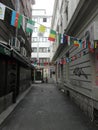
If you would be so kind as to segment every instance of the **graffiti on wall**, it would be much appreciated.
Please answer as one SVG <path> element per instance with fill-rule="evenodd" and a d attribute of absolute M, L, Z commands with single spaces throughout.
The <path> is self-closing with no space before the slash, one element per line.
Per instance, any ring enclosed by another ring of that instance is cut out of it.
<path fill-rule="evenodd" d="M 73 70 L 73 74 L 80 77 L 80 76 L 84 76 L 87 80 L 88 78 L 87 74 L 83 71 L 83 68 L 77 67 Z"/>

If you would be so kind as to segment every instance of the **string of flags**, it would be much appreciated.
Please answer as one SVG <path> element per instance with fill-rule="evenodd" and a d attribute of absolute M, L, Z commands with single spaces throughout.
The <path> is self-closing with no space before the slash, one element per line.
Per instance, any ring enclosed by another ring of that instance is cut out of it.
<path fill-rule="evenodd" d="M 28 33 L 32 33 L 36 22 L 32 20 L 27 17 L 23 16 L 25 15 L 20 14 L 16 11 L 8 7 L 1 3 L 0 4 L 0 19 L 3 20 L 4 20 L 5 16 L 5 9 L 7 8 L 11 10 L 12 11 L 11 16 L 11 20 L 10 25 L 15 27 L 16 28 L 20 29 L 20 28 L 23 23 L 24 19 L 26 19 L 25 22 L 27 22 L 23 25 L 26 25 L 26 32 Z M 38 31 L 38 35 L 41 36 L 43 36 L 44 32 L 45 34 L 46 28 L 45 26 L 40 24 Z M 55 31 L 51 29 L 50 30 L 50 34 L 48 40 L 53 41 L 55 41 L 56 35 L 56 31 Z"/>
<path fill-rule="evenodd" d="M 65 34 L 59 34 L 59 38 L 58 36 L 59 39 L 59 43 L 62 44 L 67 44 L 68 46 L 73 45 L 75 46 L 83 49 L 88 48 L 89 50 L 89 52 L 94 53 L 94 51 L 97 47 L 98 49 L 98 41 L 92 41 L 92 43 L 89 39 L 89 41 L 85 40 L 87 39 L 83 40 L 73 37 L 69 36 Z"/>
<path fill-rule="evenodd" d="M 50 62 L 46 62 L 42 63 L 34 61 L 31 61 L 32 64 L 36 66 L 38 65 L 41 66 L 47 66 L 53 64 Z"/>
<path fill-rule="evenodd" d="M 88 55 L 88 51 L 84 49 L 84 50 L 79 53 L 74 55 L 71 57 L 67 57 L 61 58 L 55 62 L 57 64 L 64 65 L 68 63 L 73 62 L 79 58 L 86 55 L 87 53 Z"/>
<path fill-rule="evenodd" d="M 97 41 L 93 43 L 89 41 L 88 42 L 85 40 L 83 40 L 73 37 L 70 36 L 65 34 L 59 34 L 59 43 L 62 44 L 67 44 L 69 46 L 73 44 L 75 46 L 81 48 L 86 48 L 88 47 L 90 52 L 92 52 L 93 53 L 95 48 L 97 48 L 98 47 L 98 43 Z M 11 26 L 15 26 L 14 27 L 19 29 L 23 23 L 23 20 L 26 19 L 24 25 L 26 25 L 26 32 L 28 33 L 32 33 L 36 22 L 28 18 L 21 14 L 20 14 L 16 11 L 10 8 L 11 11 L 12 11 L 11 18 L 11 23 L 10 21 Z M 8 8 L 9 10 L 9 7 L 5 6 L 4 4 L 0 3 L 0 19 L 3 20 L 4 20 L 5 16 L 5 11 L 6 13 L 5 9 Z M 50 28 L 50 33 L 48 39 L 50 41 L 55 42 L 56 40 L 56 36 L 57 34 L 55 30 L 51 29 Z M 38 35 L 41 36 L 43 36 L 43 33 L 45 33 L 46 28 L 45 26 L 40 24 L 39 30 L 37 31 L 39 31 Z"/>

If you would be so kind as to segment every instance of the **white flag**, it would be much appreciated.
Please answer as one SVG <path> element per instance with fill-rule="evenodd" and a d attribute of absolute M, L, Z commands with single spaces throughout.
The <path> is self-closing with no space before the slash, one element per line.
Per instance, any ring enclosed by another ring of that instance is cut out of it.
<path fill-rule="evenodd" d="M 0 19 L 3 20 L 4 20 L 5 12 L 5 8 L 6 6 L 1 3 L 0 4 Z"/>

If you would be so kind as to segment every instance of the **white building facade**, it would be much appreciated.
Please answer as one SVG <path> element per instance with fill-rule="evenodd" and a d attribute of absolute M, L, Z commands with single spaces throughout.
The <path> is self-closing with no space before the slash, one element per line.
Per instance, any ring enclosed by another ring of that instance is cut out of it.
<path fill-rule="evenodd" d="M 52 16 L 50 16 L 46 14 L 46 10 L 44 9 L 34 9 L 33 12 L 33 19 L 35 22 L 35 24 L 32 36 L 32 49 L 31 60 L 33 61 L 33 65 L 34 64 L 40 68 L 40 67 L 43 68 L 46 74 L 49 75 L 50 71 L 49 66 L 53 56 L 53 51 L 52 44 L 48 39 L 50 31 L 51 23 Z M 46 27 L 46 28 L 45 32 L 42 34 L 40 34 L 39 29 L 39 27 L 42 25 Z M 44 76 L 45 78 L 45 73 Z"/>
<path fill-rule="evenodd" d="M 61 0 L 55 0 L 54 12 L 52 22 L 52 28 L 54 28 L 57 32 L 57 39 L 55 43 L 54 42 L 54 47 L 55 53 L 53 57 L 53 60 L 56 64 L 56 77 L 57 83 L 59 87 L 64 89 L 68 96 L 70 96 L 79 106 L 85 113 L 85 114 L 89 116 L 93 121 L 98 120 L 98 79 L 97 81 L 98 60 L 97 56 L 98 48 L 94 48 L 95 42 L 98 42 L 98 33 L 97 29 L 98 23 L 98 1 L 94 0 L 95 1 L 89 0 L 91 1 L 81 0 Z M 59 39 L 58 41 L 59 33 L 63 33 L 69 36 L 71 36 L 83 40 L 81 41 L 85 40 L 86 42 L 87 47 L 85 48 L 79 48 L 73 45 L 68 46 L 68 44 L 60 44 Z M 72 60 L 68 62 L 66 60 L 66 64 L 65 64 L 58 62 L 62 59 L 68 59 L 66 58 L 72 59 Z M 93 51 L 92 53 L 89 47 L 89 43 L 90 43 L 90 47 L 93 46 Z M 75 59 L 73 60 L 72 58 L 74 55 Z"/>

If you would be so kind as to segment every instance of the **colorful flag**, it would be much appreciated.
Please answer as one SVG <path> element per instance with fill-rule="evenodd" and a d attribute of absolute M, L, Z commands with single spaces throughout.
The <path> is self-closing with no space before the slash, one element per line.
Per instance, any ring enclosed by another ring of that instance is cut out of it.
<path fill-rule="evenodd" d="M 96 40 L 94 43 L 94 47 L 95 49 L 98 48 L 98 42 Z"/>
<path fill-rule="evenodd" d="M 68 40 L 65 34 L 63 34 L 63 44 L 66 44 Z"/>
<path fill-rule="evenodd" d="M 91 44 L 91 48 L 94 49 L 94 41 L 92 39 Z"/>
<path fill-rule="evenodd" d="M 59 44 L 63 44 L 63 34 L 60 33 L 58 37 L 59 43 Z"/>
<path fill-rule="evenodd" d="M 38 35 L 39 37 L 43 37 L 44 34 L 46 30 L 46 27 L 42 25 L 40 25 Z"/>
<path fill-rule="evenodd" d="M 66 44 L 70 45 L 70 36 L 66 35 L 63 36 L 65 36 L 64 39 L 65 37 L 65 42 L 63 43 L 68 43 Z"/>
<path fill-rule="evenodd" d="M 60 39 L 61 44 L 64 44 L 64 34 L 61 34 L 61 41 Z"/>
<path fill-rule="evenodd" d="M 82 48 L 87 48 L 86 40 L 85 39 L 82 43 Z"/>
<path fill-rule="evenodd" d="M 66 60 L 67 59 L 63 58 L 63 65 L 66 64 Z"/>
<path fill-rule="evenodd" d="M 35 23 L 36 22 L 29 19 L 27 22 L 26 31 L 26 32 L 30 33 L 28 32 L 32 33 Z"/>
<path fill-rule="evenodd" d="M 49 34 L 48 40 L 53 41 L 55 41 L 56 37 L 56 31 L 55 31 L 51 29 L 50 32 L 50 36 Z"/>
<path fill-rule="evenodd" d="M 79 47 L 80 45 L 78 40 L 74 40 L 74 46 Z"/>
<path fill-rule="evenodd" d="M 22 27 L 25 32 L 26 26 L 25 25 L 26 21 L 25 17 L 23 15 L 22 22 Z"/>
<path fill-rule="evenodd" d="M 5 12 L 5 8 L 6 6 L 1 3 L 0 4 L 0 19 L 3 20 L 4 20 Z"/>
<path fill-rule="evenodd" d="M 82 40 L 80 40 L 82 39 L 78 40 L 79 44 L 79 47 L 82 48 Z"/>
<path fill-rule="evenodd" d="M 94 53 L 94 48 L 91 47 L 91 43 L 89 41 L 88 43 L 88 47 L 90 52 L 93 53 Z"/>
<path fill-rule="evenodd" d="M 66 63 L 69 63 L 70 61 L 70 59 L 68 58 L 66 58 Z"/>
<path fill-rule="evenodd" d="M 15 11 L 12 11 L 11 24 L 12 26 L 20 28 L 22 21 L 22 17 L 24 17 Z"/>
<path fill-rule="evenodd" d="M 46 31 L 46 27 L 42 25 L 40 25 L 39 30 L 39 32 L 44 33 Z"/>
<path fill-rule="evenodd" d="M 18 19 L 17 23 L 18 22 L 16 25 L 16 27 L 20 28 L 20 27 L 22 24 L 23 15 L 19 15 Z"/>

